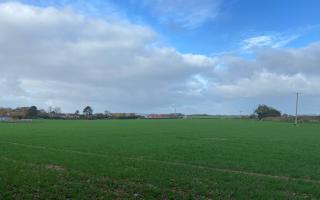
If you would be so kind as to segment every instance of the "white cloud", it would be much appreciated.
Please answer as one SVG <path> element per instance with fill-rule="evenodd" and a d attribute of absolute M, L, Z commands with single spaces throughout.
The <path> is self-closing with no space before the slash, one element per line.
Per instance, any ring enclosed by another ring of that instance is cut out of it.
<path fill-rule="evenodd" d="M 157 38 L 157 34 L 149 27 L 132 24 L 125 21 L 106 21 L 85 17 L 68 10 L 59 10 L 55 8 L 41 8 L 29 6 L 17 3 L 0 4 L 0 67 L 1 71 L 0 78 L 9 83 L 19 83 L 21 89 L 18 95 L 19 90 L 13 88 L 14 84 L 6 84 L 14 91 L 16 96 L 22 96 L 20 104 L 36 104 L 43 107 L 53 104 L 64 106 L 70 110 L 83 105 L 92 104 L 100 109 L 111 107 L 117 109 L 135 111 L 153 109 L 170 104 L 181 95 L 178 91 L 185 91 L 187 82 L 192 78 L 194 74 L 208 70 L 214 65 L 214 59 L 200 55 L 182 54 L 171 48 L 164 48 L 150 47 L 150 43 L 154 42 Z M 7 91 L 7 87 L 1 91 Z"/>
<path fill-rule="evenodd" d="M 273 49 L 264 49 L 257 52 L 257 59 L 260 63 L 262 67 L 266 68 L 271 71 L 278 73 L 290 74 L 290 75 L 299 73 L 303 73 L 309 76 L 316 75 L 316 76 L 320 74 L 320 69 L 319 65 L 320 59 L 320 42 L 314 43 L 302 48 Z"/>
<path fill-rule="evenodd" d="M 207 22 L 215 19 L 219 13 L 221 4 L 222 4 L 222 0 L 200 0 L 202 1 L 194 0 L 154 0 L 150 1 L 145 1 L 145 5 L 149 7 L 153 13 L 161 22 L 171 26 L 178 26 L 184 28 L 191 29 L 196 28 Z"/>
<path fill-rule="evenodd" d="M 283 49 L 265 48 L 256 52 L 257 58 L 248 60 L 237 56 L 225 56 L 221 57 L 219 62 L 223 62 L 223 67 L 216 68 L 211 78 L 211 93 L 223 97 L 233 99 L 248 97 L 248 98 L 263 97 L 271 97 L 292 94 L 296 92 L 301 92 L 307 95 L 320 95 L 320 69 L 318 63 L 320 63 L 320 43 L 315 43 L 306 47 L 293 49 Z"/>
<path fill-rule="evenodd" d="M 292 41 L 298 38 L 298 35 L 282 36 L 284 35 L 275 34 L 273 35 L 262 35 L 248 38 L 242 41 L 241 45 L 243 50 L 251 50 L 255 48 L 264 47 L 280 48 L 285 46 Z"/>
<path fill-rule="evenodd" d="M 247 78 L 242 78 L 231 84 L 226 84 L 216 85 L 212 88 L 222 96 L 226 98 L 231 98 L 235 99 L 240 98 L 264 97 L 277 96 L 292 94 L 303 91 L 304 94 L 315 94 L 320 95 L 320 77 L 308 78 L 302 74 L 296 74 L 291 76 L 287 75 L 279 75 L 274 73 L 262 72 Z"/>

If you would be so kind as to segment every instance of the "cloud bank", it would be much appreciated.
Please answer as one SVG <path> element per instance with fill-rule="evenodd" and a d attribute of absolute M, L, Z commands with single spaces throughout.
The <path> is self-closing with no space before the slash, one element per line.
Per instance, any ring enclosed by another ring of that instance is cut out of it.
<path fill-rule="evenodd" d="M 115 111 L 146 112 L 172 112 L 171 108 L 173 104 L 177 105 L 178 111 L 189 113 L 193 112 L 222 113 L 237 113 L 239 109 L 250 112 L 257 103 L 265 103 L 264 99 L 290 113 L 290 104 L 279 99 L 293 95 L 297 91 L 302 92 L 306 95 L 313 95 L 313 99 L 318 99 L 320 95 L 320 43 L 315 43 L 302 48 L 286 49 L 266 47 L 255 50 L 255 58 L 247 59 L 237 55 L 231 55 L 211 56 L 181 53 L 172 47 L 161 47 L 154 45 L 159 39 L 158 34 L 150 27 L 131 23 L 124 19 L 102 20 L 98 18 L 88 17 L 67 9 L 48 7 L 38 7 L 17 3 L 0 3 L 0 94 L 0 106 L 38 105 L 43 108 L 50 106 L 60 106 L 63 110 L 72 112 L 86 105 L 92 105 L 96 111 L 110 110 Z M 307 107 L 304 112 L 314 112 Z"/>

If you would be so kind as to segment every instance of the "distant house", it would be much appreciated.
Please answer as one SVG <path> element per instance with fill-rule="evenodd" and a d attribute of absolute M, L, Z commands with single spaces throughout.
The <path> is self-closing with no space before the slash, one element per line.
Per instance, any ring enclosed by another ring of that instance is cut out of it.
<path fill-rule="evenodd" d="M 145 118 L 150 119 L 171 119 L 182 118 L 183 116 L 182 114 L 178 113 L 175 113 L 171 114 L 150 114 L 145 117 Z"/>
<path fill-rule="evenodd" d="M 172 118 L 172 116 L 168 114 L 150 114 L 149 116 L 148 114 L 146 118 L 151 119 L 165 119 Z"/>
<path fill-rule="evenodd" d="M 13 110 L 12 111 L 10 115 L 12 118 L 17 119 L 22 119 L 27 117 L 27 112 L 28 114 L 29 107 L 19 107 Z"/>
<path fill-rule="evenodd" d="M 59 116 L 65 119 L 80 119 L 80 115 L 79 114 L 67 113 L 68 114 L 64 114 L 62 117 L 61 115 Z"/>
<path fill-rule="evenodd" d="M 169 118 L 168 115 L 162 114 L 150 114 L 149 116 L 148 114 L 146 118 L 151 119 L 162 119 Z"/>
<path fill-rule="evenodd" d="M 12 111 L 12 109 L 10 108 L 0 108 L 0 117 L 6 117 L 10 116 L 10 115 Z"/>
<path fill-rule="evenodd" d="M 0 121 L 7 121 L 11 120 L 11 117 L 7 116 L 0 116 Z"/>
<path fill-rule="evenodd" d="M 111 117 L 117 119 L 131 119 L 136 118 L 139 116 L 134 113 L 111 113 Z"/>

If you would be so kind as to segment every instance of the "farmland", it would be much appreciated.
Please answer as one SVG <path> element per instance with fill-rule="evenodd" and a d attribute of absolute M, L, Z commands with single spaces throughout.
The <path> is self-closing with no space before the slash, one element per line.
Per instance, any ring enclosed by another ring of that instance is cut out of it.
<path fill-rule="evenodd" d="M 66 121 L 59 120 L 37 121 L 30 123 L 0 123 L 0 199 L 313 199 L 320 199 L 320 124 L 302 124 L 296 127 L 289 123 L 279 122 L 263 122 L 246 120 L 226 119 L 188 119 L 186 120 L 124 120 Z"/>

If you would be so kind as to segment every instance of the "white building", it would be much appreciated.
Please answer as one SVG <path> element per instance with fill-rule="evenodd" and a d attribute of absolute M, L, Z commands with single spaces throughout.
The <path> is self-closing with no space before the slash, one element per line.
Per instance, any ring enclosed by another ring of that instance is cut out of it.
<path fill-rule="evenodd" d="M 5 116 L 0 116 L 0 121 L 8 121 L 12 118 L 11 117 Z"/>

